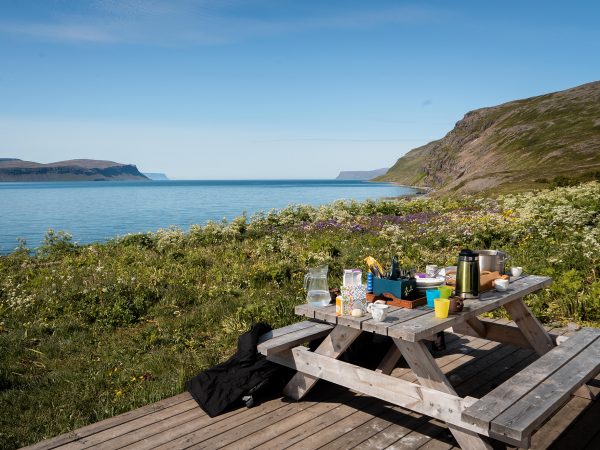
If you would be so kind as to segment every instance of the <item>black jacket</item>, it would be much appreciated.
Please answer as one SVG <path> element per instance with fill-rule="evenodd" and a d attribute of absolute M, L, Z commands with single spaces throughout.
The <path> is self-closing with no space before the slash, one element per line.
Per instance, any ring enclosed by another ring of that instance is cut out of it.
<path fill-rule="evenodd" d="M 211 417 L 217 416 L 232 406 L 241 405 L 241 398 L 260 385 L 260 392 L 255 392 L 254 397 L 266 396 L 272 393 L 279 393 L 289 378 L 290 371 L 281 366 L 270 362 L 262 355 L 258 354 L 256 347 L 259 337 L 272 329 L 268 324 L 260 323 L 252 326 L 251 330 L 238 338 L 238 346 L 236 354 L 227 361 L 200 373 L 186 383 L 186 388 L 204 411 Z"/>

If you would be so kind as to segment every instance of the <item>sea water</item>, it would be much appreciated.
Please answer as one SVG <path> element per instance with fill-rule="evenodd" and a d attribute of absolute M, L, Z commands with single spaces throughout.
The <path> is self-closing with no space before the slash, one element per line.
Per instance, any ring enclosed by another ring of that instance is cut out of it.
<path fill-rule="evenodd" d="M 16 247 L 18 238 L 25 239 L 30 247 L 38 246 L 49 228 L 70 233 L 74 242 L 85 243 L 105 240 L 119 235 L 152 231 L 173 225 L 185 229 L 194 224 L 204 225 L 208 220 L 220 221 L 224 218 L 230 220 L 246 212 L 249 216 L 257 212 L 283 208 L 291 204 L 306 204 L 316 206 L 342 199 L 364 200 L 399 196 L 414 193 L 411 189 L 387 183 L 377 183 L 349 180 L 175 180 L 169 181 L 56 182 L 0 183 L 0 253 L 8 253 Z"/>
<path fill-rule="evenodd" d="M 310 306 L 316 307 L 320 307 L 328 305 L 331 301 L 331 297 L 329 291 L 323 290 L 312 290 L 307 293 L 307 300 Z"/>

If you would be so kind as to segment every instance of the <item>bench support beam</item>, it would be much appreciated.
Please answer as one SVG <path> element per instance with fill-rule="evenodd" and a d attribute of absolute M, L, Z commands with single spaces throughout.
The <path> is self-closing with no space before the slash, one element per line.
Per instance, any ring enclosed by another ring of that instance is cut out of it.
<path fill-rule="evenodd" d="M 522 348 L 533 349 L 532 345 L 523 333 L 517 326 L 500 324 L 492 322 L 484 321 L 474 317 L 469 319 L 464 323 L 452 327 L 454 332 L 474 337 L 482 338 L 493 341 Z M 551 340 L 555 345 L 557 336 L 549 334 Z"/>

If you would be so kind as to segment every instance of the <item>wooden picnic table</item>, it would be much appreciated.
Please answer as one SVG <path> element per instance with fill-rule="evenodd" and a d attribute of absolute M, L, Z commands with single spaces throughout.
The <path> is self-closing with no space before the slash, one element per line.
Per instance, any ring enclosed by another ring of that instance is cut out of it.
<path fill-rule="evenodd" d="M 479 399 L 458 396 L 426 346 L 426 341 L 433 340 L 438 332 L 451 328 L 457 332 L 522 347 L 532 348 L 540 355 L 545 355 L 557 345 L 524 302 L 522 297 L 549 286 L 552 280 L 548 277 L 530 275 L 511 279 L 509 289 L 503 292 L 489 291 L 482 294 L 480 299 L 465 299 L 463 311 L 438 320 L 430 308 L 407 309 L 391 307 L 385 321 L 375 322 L 369 314 L 362 317 L 336 316 L 334 305 L 316 308 L 305 304 L 296 307 L 295 314 L 312 319 L 295 325 L 287 332 L 290 337 L 288 346 L 284 334 L 265 342 L 260 349 L 270 360 L 295 368 L 297 372 L 284 390 L 285 394 L 298 400 L 305 396 L 319 379 L 324 379 L 445 422 L 461 447 L 467 449 L 492 449 L 488 436 L 510 443 L 528 446 L 531 433 L 554 409 L 556 400 L 541 414 L 523 419 L 523 424 L 512 417 L 505 429 L 493 421 L 503 414 L 510 416 L 511 408 L 523 408 L 519 400 L 537 396 L 532 392 L 554 375 L 564 377 L 559 370 L 593 342 L 600 348 L 599 332 L 590 332 L 583 343 L 574 343 L 575 350 L 565 350 L 550 361 L 532 365 L 533 374 L 526 373 L 520 378 L 528 378 L 524 386 L 517 386 L 517 394 L 513 399 L 505 386 L 501 402 L 494 395 Z M 339 357 L 362 332 L 371 332 L 392 338 L 395 344 L 385 356 L 375 371 L 340 361 Z M 389 375 L 400 357 L 405 359 L 418 378 L 419 384 L 395 378 Z M 505 308 L 518 327 L 478 320 L 479 315 L 496 310 L 501 307 Z M 563 389 L 571 393 L 600 371 L 600 364 L 585 364 L 580 377 Z M 325 338 L 313 353 L 298 343 L 311 334 Z M 543 369 L 550 363 L 552 370 Z M 532 409 L 528 403 L 526 410 Z"/>

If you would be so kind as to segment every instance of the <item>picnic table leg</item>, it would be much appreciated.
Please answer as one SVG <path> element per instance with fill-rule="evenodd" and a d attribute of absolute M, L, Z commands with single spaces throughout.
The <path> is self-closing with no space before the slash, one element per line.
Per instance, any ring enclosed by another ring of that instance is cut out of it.
<path fill-rule="evenodd" d="M 396 345 L 392 345 L 376 369 L 376 372 L 382 373 L 388 375 L 392 372 L 401 356 L 400 351 Z"/>
<path fill-rule="evenodd" d="M 340 325 L 337 325 L 318 347 L 315 351 L 315 353 L 333 358 L 338 359 L 343 352 L 348 348 L 361 333 L 361 330 L 356 329 Z M 297 372 L 284 388 L 283 392 L 286 396 L 299 400 L 304 397 L 317 382 L 319 378 L 299 372 Z"/>
<path fill-rule="evenodd" d="M 505 304 L 504 306 L 511 318 L 516 324 L 522 333 L 533 348 L 539 355 L 543 355 L 556 346 L 552 339 L 521 298 Z"/>
<path fill-rule="evenodd" d="M 447 393 L 456 395 L 455 391 L 429 352 L 423 341 L 411 342 L 400 339 L 393 339 L 396 345 L 417 377 L 421 385 Z M 448 427 L 461 448 L 471 450 L 476 450 L 483 449 L 490 450 L 492 447 L 488 440 L 475 432 L 463 430 L 448 424 Z"/>

